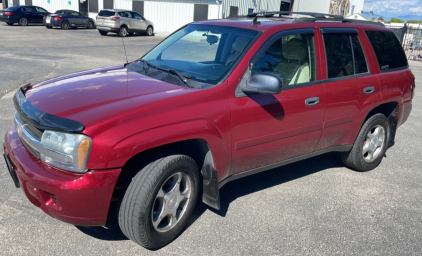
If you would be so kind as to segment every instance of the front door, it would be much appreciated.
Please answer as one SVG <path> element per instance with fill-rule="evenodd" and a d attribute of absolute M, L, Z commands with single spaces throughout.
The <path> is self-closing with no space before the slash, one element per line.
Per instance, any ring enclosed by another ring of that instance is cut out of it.
<path fill-rule="evenodd" d="M 316 81 L 316 65 L 314 35 L 314 29 L 299 29 L 290 31 L 283 31 L 269 38 L 251 60 L 252 68 L 247 71 L 240 83 L 244 82 L 250 74 L 252 76 L 257 73 L 269 73 L 279 76 L 283 82 L 283 91 L 277 95 L 246 95 L 239 91 L 239 87 L 230 99 L 230 105 L 232 113 L 232 167 L 231 175 L 248 170 L 265 166 L 288 159 L 311 153 L 320 139 L 323 123 L 325 96 L 323 86 L 321 82 Z"/>
<path fill-rule="evenodd" d="M 42 23 L 43 21 L 44 16 L 45 16 L 49 13 L 44 9 L 39 7 L 35 7 L 36 13 L 34 17 L 34 22 L 38 23 Z"/>

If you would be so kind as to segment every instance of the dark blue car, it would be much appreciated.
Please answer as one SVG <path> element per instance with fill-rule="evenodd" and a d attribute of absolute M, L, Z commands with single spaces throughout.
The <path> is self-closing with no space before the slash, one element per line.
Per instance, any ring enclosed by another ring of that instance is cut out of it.
<path fill-rule="evenodd" d="M 63 29 L 75 28 L 78 27 L 84 27 L 90 29 L 95 29 L 95 24 L 94 19 L 85 16 L 79 12 L 71 10 L 57 10 L 54 14 L 50 14 L 45 16 L 43 22 L 47 28 L 60 27 Z"/>
<path fill-rule="evenodd" d="M 39 23 L 39 24 L 43 23 L 43 17 L 50 14 L 48 11 L 40 7 L 36 6 L 23 5 L 21 6 L 13 6 L 2 11 L 0 11 L 0 22 L 6 22 L 7 25 L 12 25 L 17 23 L 21 26 L 26 26 L 31 23 Z"/>

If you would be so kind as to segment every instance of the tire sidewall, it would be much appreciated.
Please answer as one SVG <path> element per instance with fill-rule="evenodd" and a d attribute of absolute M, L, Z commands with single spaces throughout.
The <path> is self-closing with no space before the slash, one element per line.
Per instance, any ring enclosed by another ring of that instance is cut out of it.
<path fill-rule="evenodd" d="M 360 147 L 358 151 L 360 164 L 365 170 L 371 170 L 377 167 L 381 162 L 383 158 L 388 147 L 388 143 L 390 136 L 390 131 L 388 119 L 384 115 L 380 114 L 372 117 L 366 122 L 368 122 L 359 134 L 354 146 Z M 386 136 L 381 151 L 377 157 L 373 161 L 368 163 L 364 160 L 362 152 L 363 150 L 363 144 L 369 131 L 377 125 L 382 126 L 385 130 Z"/>

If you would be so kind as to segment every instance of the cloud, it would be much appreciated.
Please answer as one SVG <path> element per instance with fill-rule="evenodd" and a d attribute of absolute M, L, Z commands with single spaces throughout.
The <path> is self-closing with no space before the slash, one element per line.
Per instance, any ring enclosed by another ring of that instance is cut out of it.
<path fill-rule="evenodd" d="M 416 14 L 422 14 L 422 0 L 403 0 L 399 1 L 395 0 L 366 0 L 364 4 L 364 11 L 369 12 L 372 8 L 377 17 L 377 15 L 389 17 L 395 17 L 403 15 Z"/>

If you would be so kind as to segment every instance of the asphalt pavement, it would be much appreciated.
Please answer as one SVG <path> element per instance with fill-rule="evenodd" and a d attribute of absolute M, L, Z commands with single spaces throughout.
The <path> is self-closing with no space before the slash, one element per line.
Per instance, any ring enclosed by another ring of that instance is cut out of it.
<path fill-rule="evenodd" d="M 222 210 L 215 211 L 198 202 L 187 229 L 172 243 L 158 251 L 149 251 L 129 240 L 121 233 L 115 220 L 110 221 L 107 228 L 100 227 L 88 228 L 76 227 L 51 218 L 30 203 L 20 189 L 15 189 L 4 162 L 0 159 L 0 255 L 185 255 L 356 255 L 422 255 L 422 249 L 422 106 L 422 88 L 422 62 L 409 61 L 417 80 L 417 87 L 412 112 L 407 123 L 400 127 L 397 133 L 395 146 L 389 149 L 381 165 L 371 172 L 359 173 L 344 167 L 337 153 L 327 154 L 228 183 L 220 191 Z M 15 89 L 26 83 L 40 81 L 53 77 L 88 69 L 125 63 L 125 57 L 121 38 L 114 36 L 100 36 L 96 30 L 76 29 L 65 31 L 58 29 L 47 29 L 41 26 L 13 27 L 0 23 L 0 126 L 1 142 L 7 129 L 12 123 L 14 108 L 11 100 Z M 129 61 L 141 56 L 164 38 L 158 33 L 155 37 L 133 36 L 124 39 Z"/>

